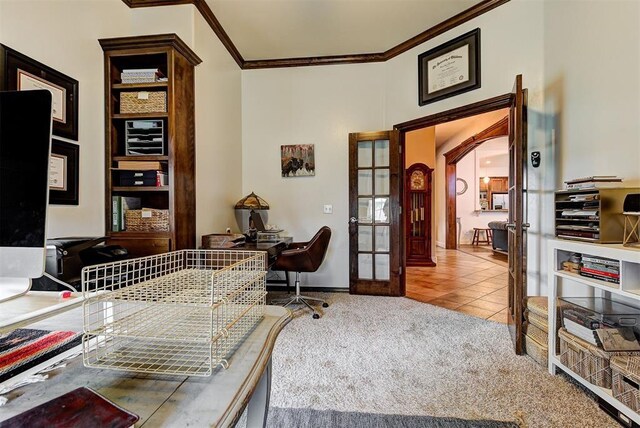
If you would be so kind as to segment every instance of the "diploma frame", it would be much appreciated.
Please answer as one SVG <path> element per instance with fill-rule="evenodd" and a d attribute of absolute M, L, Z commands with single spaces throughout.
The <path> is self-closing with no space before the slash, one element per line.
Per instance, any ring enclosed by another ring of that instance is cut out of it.
<path fill-rule="evenodd" d="M 418 60 L 418 85 L 419 91 L 418 102 L 421 106 L 476 89 L 481 87 L 480 37 L 480 28 L 471 31 L 419 55 Z M 466 58 L 461 59 L 468 64 L 468 69 L 462 69 L 459 74 L 469 77 L 458 83 L 452 83 L 451 76 L 438 76 L 433 66 L 429 67 L 429 62 L 439 57 L 446 58 L 447 53 L 460 52 L 461 47 L 465 52 Z M 442 83 L 437 90 L 430 89 L 430 83 L 434 79 L 441 79 Z"/>
<path fill-rule="evenodd" d="M 51 155 L 55 164 L 62 160 L 62 170 L 50 171 L 50 182 L 51 184 L 52 173 L 63 175 L 58 177 L 59 184 L 52 186 L 50 183 L 49 192 L 49 204 L 68 205 L 79 205 L 79 145 L 52 138 Z"/>
<path fill-rule="evenodd" d="M 20 84 L 28 83 L 30 88 L 36 85 L 41 88 L 50 90 L 55 104 L 60 104 L 54 116 L 52 131 L 53 135 L 78 141 L 78 81 L 12 49 L 0 43 L 0 90 L 20 90 Z"/>

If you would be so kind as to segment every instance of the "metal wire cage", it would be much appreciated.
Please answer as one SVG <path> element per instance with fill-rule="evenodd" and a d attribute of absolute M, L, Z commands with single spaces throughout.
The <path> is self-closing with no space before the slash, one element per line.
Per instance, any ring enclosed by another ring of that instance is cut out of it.
<path fill-rule="evenodd" d="M 227 369 L 229 356 L 264 315 L 266 264 L 264 252 L 220 250 L 182 250 L 163 254 L 87 267 L 82 270 L 83 310 L 83 358 L 85 366 L 137 372 L 208 376 L 218 364 Z"/>

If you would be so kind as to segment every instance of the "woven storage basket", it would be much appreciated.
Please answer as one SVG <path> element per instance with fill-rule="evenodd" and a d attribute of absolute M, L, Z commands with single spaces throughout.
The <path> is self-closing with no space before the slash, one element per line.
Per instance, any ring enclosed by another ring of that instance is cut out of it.
<path fill-rule="evenodd" d="M 529 296 L 525 298 L 525 304 L 527 309 L 531 312 L 543 317 L 548 317 L 548 298 L 545 296 Z"/>
<path fill-rule="evenodd" d="M 537 340 L 527 334 L 525 338 L 526 353 L 536 362 L 540 365 L 544 367 L 548 367 L 548 345 L 539 343 Z"/>
<path fill-rule="evenodd" d="M 140 92 L 120 92 L 120 114 L 133 113 L 155 113 L 159 112 L 163 113 L 167 111 L 166 100 L 166 92 L 162 91 L 154 91 L 150 92 L 144 92 L 145 96 L 139 96 Z"/>
<path fill-rule="evenodd" d="M 531 324 L 535 326 L 544 332 L 548 334 L 548 319 L 546 316 L 542 316 L 528 310 L 525 313 L 525 319 Z"/>
<path fill-rule="evenodd" d="M 532 324 L 525 321 L 524 326 L 524 330 L 525 334 L 535 340 L 540 344 L 545 344 L 543 345 L 548 346 L 548 333 L 544 331 L 535 325 Z"/>
<path fill-rule="evenodd" d="M 125 212 L 125 225 L 127 231 L 150 232 L 154 232 L 169 231 L 169 210 L 147 209 L 143 209 L 141 210 L 129 210 Z"/>
<path fill-rule="evenodd" d="M 562 327 L 558 333 L 560 344 L 560 359 L 561 363 L 594 385 L 610 389 L 612 385 L 612 375 L 610 363 L 611 358 L 617 356 L 625 356 L 634 355 L 634 353 L 626 352 L 607 352 L 569 333 Z"/>
<path fill-rule="evenodd" d="M 611 365 L 613 380 L 612 389 L 613 397 L 615 398 L 636 412 L 640 409 L 640 357 L 636 356 L 619 356 L 611 359 Z"/>

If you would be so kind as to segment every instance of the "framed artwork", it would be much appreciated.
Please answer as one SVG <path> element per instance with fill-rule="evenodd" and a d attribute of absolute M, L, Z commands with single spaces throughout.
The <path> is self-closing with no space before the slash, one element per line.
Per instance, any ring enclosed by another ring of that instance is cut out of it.
<path fill-rule="evenodd" d="M 52 131 L 53 135 L 78 141 L 78 81 L 12 49 L 0 44 L 0 88 L 4 90 L 22 90 L 45 89 L 50 91 L 52 95 L 53 121 Z"/>
<path fill-rule="evenodd" d="M 480 46 L 480 29 L 477 28 L 426 52 L 418 56 L 418 69 L 419 105 L 421 106 L 476 89 L 481 87 Z"/>
<path fill-rule="evenodd" d="M 79 146 L 74 144 L 55 139 L 52 140 L 49 174 L 49 204 L 72 205 L 79 205 L 79 200 L 78 196 L 79 192 Z"/>
<path fill-rule="evenodd" d="M 314 144 L 309 145 L 281 145 L 281 169 L 282 177 L 315 176 L 315 167 Z"/>

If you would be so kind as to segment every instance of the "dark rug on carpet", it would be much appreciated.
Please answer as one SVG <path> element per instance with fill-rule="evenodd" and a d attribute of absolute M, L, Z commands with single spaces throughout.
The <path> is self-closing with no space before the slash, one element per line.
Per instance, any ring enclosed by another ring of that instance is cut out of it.
<path fill-rule="evenodd" d="M 337 428 L 341 427 L 356 428 L 480 428 L 518 428 L 517 423 L 487 420 L 469 420 L 453 418 L 422 416 L 395 415 L 351 412 L 342 412 L 331 410 L 319 410 L 295 408 L 286 408 L 270 407 L 268 414 L 267 428 Z"/>
<path fill-rule="evenodd" d="M 0 335 L 0 383 L 26 370 L 44 362 L 52 357 L 80 344 L 83 336 L 79 333 L 68 331 L 50 331 L 30 329 L 17 329 L 6 335 Z"/>

